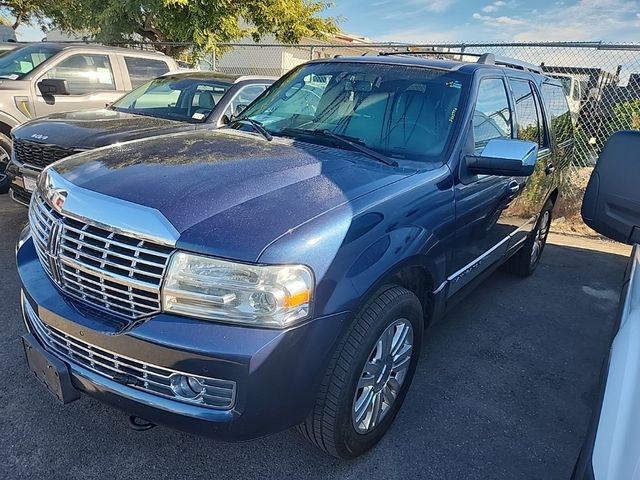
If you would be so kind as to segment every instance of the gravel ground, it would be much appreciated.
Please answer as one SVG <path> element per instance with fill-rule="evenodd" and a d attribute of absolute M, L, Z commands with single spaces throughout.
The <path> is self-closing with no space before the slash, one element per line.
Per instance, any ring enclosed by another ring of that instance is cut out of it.
<path fill-rule="evenodd" d="M 601 252 L 602 244 L 580 243 L 569 237 L 563 237 L 562 245 L 548 245 L 538 272 L 524 281 L 498 271 L 441 322 L 428 330 L 420 364 L 409 395 L 393 427 L 377 448 L 360 458 L 346 463 L 324 456 L 292 431 L 241 444 L 226 444 L 159 427 L 146 432 L 135 432 L 126 427 L 126 415 L 85 397 L 65 407 L 59 405 L 25 369 L 19 339 L 24 330 L 18 310 L 19 290 L 13 252 L 15 240 L 27 214 L 3 195 L 0 200 L 0 359 L 2 366 L 0 377 L 0 479 L 78 479 L 237 478 L 408 479 L 568 479 L 585 434 L 597 388 L 598 375 L 611 338 L 619 290 L 626 261 L 624 248 Z"/>

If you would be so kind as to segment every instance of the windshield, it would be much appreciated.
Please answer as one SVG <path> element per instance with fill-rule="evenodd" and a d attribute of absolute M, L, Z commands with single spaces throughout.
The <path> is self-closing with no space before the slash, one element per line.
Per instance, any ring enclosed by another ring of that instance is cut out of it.
<path fill-rule="evenodd" d="M 16 80 L 21 79 L 32 71 L 39 65 L 59 52 L 61 48 L 50 45 L 42 44 L 33 44 L 25 47 L 10 51 L 0 56 L 0 78 Z"/>
<path fill-rule="evenodd" d="M 169 76 L 155 79 L 139 87 L 115 102 L 110 106 L 113 110 L 174 120 L 200 123 L 206 121 L 212 111 L 231 86 L 229 83 L 213 80 L 208 80 L 189 78 L 178 78 Z"/>
<path fill-rule="evenodd" d="M 249 118 L 260 122 L 271 135 L 290 137 L 308 142 L 326 144 L 340 148 L 352 149 L 344 142 L 337 141 L 336 134 L 390 158 L 429 162 L 443 162 L 460 103 L 464 77 L 457 73 L 421 67 L 367 63 L 328 62 L 307 64 L 289 74 L 279 81 L 259 100 L 247 108 L 239 118 Z M 245 125 L 237 123 L 236 128 L 249 128 Z"/>

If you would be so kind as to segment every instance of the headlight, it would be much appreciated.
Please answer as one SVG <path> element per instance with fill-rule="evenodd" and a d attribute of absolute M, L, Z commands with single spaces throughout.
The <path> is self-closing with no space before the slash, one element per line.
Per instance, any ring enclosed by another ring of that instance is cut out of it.
<path fill-rule="evenodd" d="M 309 268 L 299 265 L 268 266 L 241 264 L 199 255 L 178 252 L 172 256 L 162 293 L 164 311 L 183 315 L 248 325 L 283 328 L 309 317 L 314 285 L 313 274 Z"/>

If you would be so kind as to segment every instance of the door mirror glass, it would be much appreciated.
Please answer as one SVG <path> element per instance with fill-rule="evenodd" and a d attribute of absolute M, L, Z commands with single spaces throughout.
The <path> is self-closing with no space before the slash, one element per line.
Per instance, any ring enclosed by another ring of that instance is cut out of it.
<path fill-rule="evenodd" d="M 584 195 L 582 210 L 582 216 L 585 223 L 598 232 L 614 240 L 629 244 L 640 243 L 640 190 L 637 185 L 640 177 L 640 159 L 637 154 L 640 150 L 640 131 L 625 131 L 613 134 L 607 142 L 592 173 Z"/>
<path fill-rule="evenodd" d="M 523 176 L 529 176 L 534 172 L 538 151 L 538 144 L 529 141 L 510 139 L 491 139 L 486 145 L 480 154 L 466 156 L 467 167 L 471 173 L 478 175 Z"/>
<path fill-rule="evenodd" d="M 38 82 L 37 86 L 43 96 L 68 95 L 70 94 L 68 85 L 67 80 L 59 79 L 44 79 Z"/>

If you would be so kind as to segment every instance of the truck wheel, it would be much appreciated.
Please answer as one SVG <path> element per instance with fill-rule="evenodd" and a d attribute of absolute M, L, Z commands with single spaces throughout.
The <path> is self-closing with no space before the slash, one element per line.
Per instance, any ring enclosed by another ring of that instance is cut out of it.
<path fill-rule="evenodd" d="M 546 243 L 550 228 L 552 216 L 553 203 L 549 200 L 542 210 L 535 227 L 531 232 L 521 249 L 509 259 L 506 265 L 509 271 L 515 274 L 523 277 L 530 276 L 536 269 L 540 261 Z"/>
<path fill-rule="evenodd" d="M 329 454 L 339 458 L 353 458 L 371 449 L 382 437 L 392 423 L 403 402 L 415 371 L 421 345 L 423 329 L 423 314 L 420 302 L 414 294 L 403 287 L 388 285 L 380 289 L 357 316 L 349 331 L 341 341 L 333 355 L 316 399 L 315 405 L 305 421 L 297 428 L 308 440 Z"/>
<path fill-rule="evenodd" d="M 12 144 L 11 139 L 4 134 L 0 133 L 0 174 L 3 174 L 10 159 Z"/>

